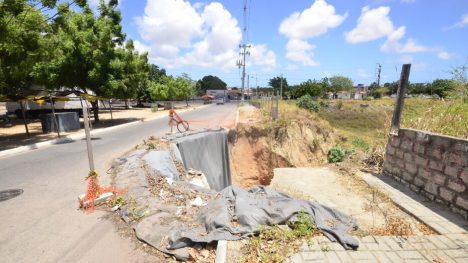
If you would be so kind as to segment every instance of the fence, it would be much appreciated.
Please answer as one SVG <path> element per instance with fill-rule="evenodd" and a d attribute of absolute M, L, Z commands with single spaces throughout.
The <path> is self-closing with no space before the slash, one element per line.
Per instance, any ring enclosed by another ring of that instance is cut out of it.
<path fill-rule="evenodd" d="M 278 119 L 279 115 L 279 101 L 280 97 L 278 96 L 263 96 L 256 99 L 251 99 L 250 104 L 260 109 L 264 112 L 274 120 Z"/>

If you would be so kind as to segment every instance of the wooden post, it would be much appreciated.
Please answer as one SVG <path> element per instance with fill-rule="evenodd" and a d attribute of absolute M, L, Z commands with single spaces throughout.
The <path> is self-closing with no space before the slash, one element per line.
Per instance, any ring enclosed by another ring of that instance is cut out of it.
<path fill-rule="evenodd" d="M 393 115 L 390 133 L 392 135 L 398 135 L 398 131 L 400 127 L 401 117 L 404 104 L 404 99 L 406 92 L 406 90 L 410 73 L 411 64 L 403 64 L 400 78 L 398 92 L 397 90 L 396 102 Z"/>
<path fill-rule="evenodd" d="M 23 102 L 21 101 L 19 101 L 21 108 L 23 120 L 25 127 L 28 139 L 29 137 L 30 139 L 30 135 L 26 119 L 26 114 L 24 109 Z"/>
<path fill-rule="evenodd" d="M 87 148 L 88 157 L 90 172 L 94 171 L 94 166 L 93 153 L 90 134 L 89 120 L 88 113 L 87 109 L 85 110 L 83 110 L 83 115 L 85 131 Z M 87 102 L 85 99 L 85 103 L 87 106 Z"/>

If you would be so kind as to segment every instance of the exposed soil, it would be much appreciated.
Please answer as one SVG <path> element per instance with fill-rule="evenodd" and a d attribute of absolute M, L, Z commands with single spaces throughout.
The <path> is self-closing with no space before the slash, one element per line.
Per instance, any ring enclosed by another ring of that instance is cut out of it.
<path fill-rule="evenodd" d="M 230 141 L 232 179 L 234 184 L 243 187 L 248 187 L 259 184 L 264 185 L 269 185 L 273 176 L 273 169 L 279 167 L 298 167 L 317 166 L 326 163 L 326 155 L 328 151 L 334 144 L 334 139 L 333 132 L 322 124 L 299 114 L 293 118 L 286 116 L 275 121 L 266 120 L 261 118 L 259 110 L 251 106 L 243 106 L 240 111 L 239 123 L 235 132 Z"/>

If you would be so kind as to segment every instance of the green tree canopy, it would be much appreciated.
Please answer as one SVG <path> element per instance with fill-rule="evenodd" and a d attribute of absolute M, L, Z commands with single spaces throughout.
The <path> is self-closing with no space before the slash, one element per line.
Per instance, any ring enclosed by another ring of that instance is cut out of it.
<path fill-rule="evenodd" d="M 286 78 L 281 76 L 276 76 L 278 77 L 271 78 L 268 83 L 269 86 L 273 88 L 273 92 L 279 94 L 280 92 L 281 86 L 282 84 L 283 94 L 286 94 L 286 90 L 287 91 L 289 86 Z"/>
<path fill-rule="evenodd" d="M 450 93 L 456 89 L 456 83 L 454 80 L 446 79 L 437 79 L 432 82 L 430 89 L 432 92 L 432 94 L 436 94 L 437 95 L 441 98 L 446 98 Z"/>
<path fill-rule="evenodd" d="M 224 90 L 227 88 L 227 84 L 218 77 L 217 76 L 207 75 L 209 76 L 205 76 L 200 80 L 196 83 L 197 89 L 197 93 L 200 95 L 206 94 L 206 90 Z"/>
<path fill-rule="evenodd" d="M 343 76 L 336 75 L 338 76 L 333 76 L 329 78 L 331 91 L 335 92 L 340 91 L 345 91 L 352 90 L 353 88 L 353 82 L 350 78 Z"/>
<path fill-rule="evenodd" d="M 328 78 L 324 78 L 320 80 L 310 80 L 310 79 L 297 85 L 292 91 L 294 97 L 299 98 L 303 96 L 308 95 L 312 97 L 322 97 L 329 88 Z"/>

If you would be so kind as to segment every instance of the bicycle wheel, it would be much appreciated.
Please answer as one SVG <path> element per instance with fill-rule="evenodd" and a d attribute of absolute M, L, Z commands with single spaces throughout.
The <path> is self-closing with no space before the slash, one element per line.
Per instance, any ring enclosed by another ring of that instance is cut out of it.
<path fill-rule="evenodd" d="M 184 121 L 179 122 L 177 125 L 177 127 L 178 131 L 182 133 L 183 132 L 185 132 L 189 130 L 189 126 L 188 122 L 184 120 Z"/>

